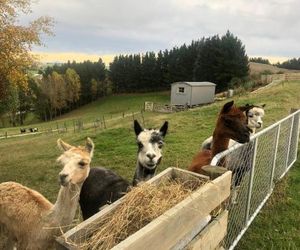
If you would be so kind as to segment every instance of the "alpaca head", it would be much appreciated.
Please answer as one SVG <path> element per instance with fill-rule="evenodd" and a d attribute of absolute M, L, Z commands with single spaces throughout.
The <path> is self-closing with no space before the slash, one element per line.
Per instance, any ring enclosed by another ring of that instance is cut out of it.
<path fill-rule="evenodd" d="M 94 146 L 93 141 L 89 138 L 87 138 L 85 147 L 80 146 L 76 147 L 69 144 L 60 139 L 58 139 L 57 143 L 59 147 L 64 153 L 59 157 L 58 157 L 57 161 L 63 165 L 63 169 L 59 174 L 59 181 L 62 186 L 66 186 L 70 183 L 75 184 L 80 184 L 84 182 L 88 175 L 90 170 L 90 165 L 93 154 Z"/>
<path fill-rule="evenodd" d="M 151 169 L 155 169 L 160 162 L 162 157 L 162 148 L 164 144 L 164 138 L 167 132 L 168 128 L 168 121 L 165 122 L 160 129 L 143 129 L 136 119 L 134 122 L 134 127 L 135 133 L 137 137 L 138 151 L 138 161 L 144 168 Z"/>
<path fill-rule="evenodd" d="M 264 110 L 265 104 L 264 104 L 260 106 L 254 106 L 250 109 L 247 112 L 246 110 L 246 114 L 248 121 L 248 127 L 253 130 L 261 128 L 263 124 L 262 118 L 263 118 L 265 113 Z M 250 106 L 248 103 L 246 106 Z"/>
<path fill-rule="evenodd" d="M 217 132 L 222 134 L 229 138 L 234 140 L 240 143 L 244 143 L 249 142 L 250 138 L 250 130 L 247 125 L 247 118 L 245 114 L 243 113 L 245 112 L 251 108 L 253 106 L 249 106 L 237 107 L 234 105 L 234 101 L 233 101 L 226 103 L 223 107 L 219 115 L 216 129 L 218 130 L 213 133 Z"/>

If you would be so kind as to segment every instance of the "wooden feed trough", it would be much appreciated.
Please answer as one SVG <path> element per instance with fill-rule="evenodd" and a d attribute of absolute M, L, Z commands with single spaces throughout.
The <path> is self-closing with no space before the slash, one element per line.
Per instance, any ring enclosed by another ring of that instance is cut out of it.
<path fill-rule="evenodd" d="M 211 219 L 210 213 L 221 205 L 230 196 L 231 174 L 230 170 L 215 179 L 207 182 L 191 193 L 188 197 L 148 224 L 144 227 L 121 242 L 111 249 L 116 250 L 126 249 L 131 250 L 151 249 L 160 250 L 165 250 L 170 249 L 174 250 L 185 249 L 216 249 L 226 234 L 227 228 L 227 210 L 221 212 L 215 219 Z M 98 222 L 106 215 L 114 211 L 124 200 L 125 196 L 101 210 L 96 214 L 67 232 L 62 236 L 57 239 L 57 249 L 80 249 L 77 244 L 80 244 L 83 238 L 85 239 L 89 237 L 95 229 Z M 208 180 L 209 177 L 177 168 L 168 168 L 147 182 L 156 185 L 168 179 L 180 179 L 184 181 L 197 179 Z"/>

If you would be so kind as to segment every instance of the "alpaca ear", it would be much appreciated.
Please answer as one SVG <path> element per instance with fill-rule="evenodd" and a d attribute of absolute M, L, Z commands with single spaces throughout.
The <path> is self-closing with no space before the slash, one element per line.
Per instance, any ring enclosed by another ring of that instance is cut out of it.
<path fill-rule="evenodd" d="M 221 113 L 228 113 L 233 105 L 234 103 L 234 101 L 229 101 L 231 102 L 227 102 L 223 107 L 221 111 Z"/>
<path fill-rule="evenodd" d="M 88 137 L 87 138 L 85 148 L 90 154 L 92 158 L 93 155 L 94 147 L 94 144 L 92 140 Z"/>
<path fill-rule="evenodd" d="M 168 123 L 166 120 L 162 126 L 159 131 L 162 136 L 165 137 L 166 134 L 168 129 Z"/>
<path fill-rule="evenodd" d="M 238 107 L 240 110 L 244 112 L 245 110 L 247 112 L 248 111 L 253 108 L 254 108 L 254 105 L 245 104 L 247 105 Z"/>
<path fill-rule="evenodd" d="M 134 130 L 137 137 L 143 130 L 143 129 L 137 120 L 134 120 Z"/>
<path fill-rule="evenodd" d="M 59 138 L 57 141 L 57 144 L 59 148 L 63 151 L 67 151 L 72 148 L 72 146 L 65 142 L 63 140 Z"/>
<path fill-rule="evenodd" d="M 266 105 L 267 104 L 262 104 L 261 106 L 263 109 Z"/>

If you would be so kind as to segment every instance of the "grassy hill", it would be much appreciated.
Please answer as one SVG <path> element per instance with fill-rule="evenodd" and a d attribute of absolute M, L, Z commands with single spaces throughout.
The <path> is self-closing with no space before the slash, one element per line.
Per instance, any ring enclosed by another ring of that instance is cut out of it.
<path fill-rule="evenodd" d="M 107 129 L 88 129 L 75 133 L 71 130 L 66 133 L 47 133 L 19 138 L 0 140 L 0 182 L 7 181 L 17 181 L 40 192 L 54 203 L 59 188 L 57 178 L 61 167 L 54 160 L 61 154 L 56 145 L 56 140 L 61 137 L 68 143 L 77 145 L 82 144 L 87 136 L 92 138 L 96 146 L 92 166 L 102 165 L 112 169 L 129 180 L 133 177 L 136 161 L 136 154 L 137 148 L 135 140 L 132 115 L 123 118 L 111 120 Z M 198 150 L 203 140 L 212 134 L 218 112 L 227 100 L 184 112 L 168 114 L 148 112 L 144 113 L 143 118 L 140 113 L 135 116 L 142 124 L 144 120 L 145 127 L 159 127 L 167 119 L 170 124 L 169 131 L 166 137 L 166 143 L 163 154 L 163 160 L 159 168 L 159 172 L 168 167 L 172 166 L 187 168 L 193 156 Z M 290 210 L 296 215 L 300 206 L 298 191 L 294 188 L 299 188 L 300 170 L 297 168 L 293 168 L 288 179 L 288 184 L 284 187 L 295 204 L 283 197 L 285 193 L 276 201 L 281 207 L 280 213 L 275 211 L 279 208 L 275 206 L 267 207 L 268 213 L 260 215 L 257 220 L 259 224 L 254 223 L 255 230 L 247 233 L 241 244 L 237 249 L 260 249 L 268 246 L 271 241 L 274 245 L 274 249 L 288 241 L 285 239 L 294 240 L 298 237 L 297 246 L 300 247 L 299 237 L 300 231 L 299 226 L 295 226 Z M 299 107 L 300 101 L 300 82 L 286 82 L 260 92 L 256 94 L 249 93 L 242 96 L 235 96 L 234 100 L 238 105 L 247 103 L 266 104 L 265 127 L 286 116 L 292 108 Z M 91 121 L 96 117 L 104 114 L 109 115 L 119 114 L 124 111 L 140 110 L 143 100 L 155 101 L 166 103 L 169 97 L 165 92 L 139 95 L 126 95 L 119 97 L 110 97 L 86 106 L 62 117 L 58 121 L 71 120 L 80 117 Z M 283 226 L 278 228 L 278 234 L 272 234 L 272 223 L 276 223 L 280 218 L 285 221 Z M 287 233 L 285 237 L 275 238 L 283 231 Z M 55 122 L 43 124 L 43 126 L 53 126 Z M 269 215 L 276 213 L 276 219 Z M 267 233 L 268 243 L 264 237 Z M 292 185 L 296 181 L 296 186 Z"/>
<path fill-rule="evenodd" d="M 283 73 L 294 72 L 300 72 L 299 70 L 292 70 L 281 68 L 271 65 L 258 63 L 252 62 L 250 62 L 249 65 L 250 71 L 250 75 L 262 73 L 267 71 L 273 74 Z"/>
<path fill-rule="evenodd" d="M 113 117 L 114 119 L 119 118 L 124 116 L 122 115 L 132 115 L 132 113 L 139 112 L 143 109 L 145 101 L 151 101 L 157 103 L 165 104 L 169 104 L 170 100 L 170 96 L 169 92 L 153 92 L 151 93 L 131 94 L 127 94 L 105 97 L 81 107 L 68 113 L 56 118 L 52 121 L 48 122 L 31 122 L 27 125 L 22 126 L 22 128 L 35 127 L 39 128 L 39 131 L 47 131 L 52 128 L 53 129 L 66 126 L 71 129 L 73 128 L 73 122 L 79 120 L 86 124 L 91 124 L 97 120 L 101 120 L 104 118 L 108 123 Z M 0 129 L 0 136 L 7 132 L 10 134 L 16 134 L 20 133 L 20 127 L 11 127 L 9 128 L 4 128 Z M 30 115 L 27 120 L 28 121 L 32 119 L 34 121 Z"/>

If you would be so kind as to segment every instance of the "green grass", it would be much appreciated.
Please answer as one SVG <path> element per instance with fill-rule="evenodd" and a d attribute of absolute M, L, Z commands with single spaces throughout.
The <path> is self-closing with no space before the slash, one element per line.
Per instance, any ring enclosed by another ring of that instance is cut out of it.
<path fill-rule="evenodd" d="M 256 218 L 242 239 L 237 246 L 236 249 L 243 249 L 247 250 L 260 249 L 300 249 L 300 219 L 299 215 L 300 205 L 299 193 L 300 187 L 300 160 L 298 160 L 284 179 L 282 179 L 280 183 L 278 183 L 270 199 L 260 213 Z"/>
<path fill-rule="evenodd" d="M 113 169 L 118 173 L 131 181 L 135 170 L 137 148 L 134 134 L 132 116 L 123 118 L 108 121 L 107 125 L 108 129 L 85 129 L 80 133 L 71 131 L 62 134 L 52 133 L 0 140 L 0 182 L 13 180 L 23 184 L 40 192 L 52 202 L 54 202 L 59 188 L 57 177 L 61 167 L 54 161 L 60 154 L 55 141 L 60 137 L 69 143 L 75 145 L 82 144 L 87 136 L 92 138 L 96 146 L 92 166 L 103 166 Z M 199 149 L 200 145 L 205 138 L 212 134 L 217 115 L 221 107 L 227 100 L 188 111 L 170 114 L 149 112 L 144 113 L 144 119 L 145 127 L 160 127 L 166 119 L 170 123 L 163 154 L 163 160 L 159 168 L 159 172 L 168 167 L 175 166 L 185 169 L 189 165 L 193 156 Z M 299 221 L 298 217 L 300 176 L 298 160 L 289 177 L 288 184 L 284 185 L 285 189 L 277 202 L 273 201 L 272 206 L 269 206 L 259 215 L 237 249 L 261 249 L 265 246 L 270 247 L 264 235 L 274 236 L 273 249 L 280 249 L 288 239 L 294 239 L 295 235 L 299 234 Z M 279 85 L 256 94 L 249 94 L 233 97 L 238 105 L 249 103 L 260 104 L 266 103 L 265 127 L 288 115 L 291 108 L 299 107 L 300 99 L 300 82 L 291 82 Z M 167 93 L 115 96 L 95 102 L 63 116 L 60 121 L 75 119 L 82 116 L 86 120 L 92 120 L 102 114 L 119 114 L 125 110 L 138 111 L 146 100 L 154 101 L 154 96 L 157 102 L 166 103 L 169 97 Z M 55 122 L 39 124 L 44 127 L 54 126 Z M 280 224 L 288 218 L 295 218 L 292 222 Z M 300 247 L 299 240 L 294 242 L 290 240 L 289 244 L 295 244 Z M 139 121 L 143 122 L 141 114 L 135 116 Z M 289 199 L 284 196 L 285 191 L 287 192 Z M 276 228 L 280 233 L 273 233 Z M 279 208 L 276 204 L 282 204 Z M 279 190 L 283 190 L 280 185 Z"/>

